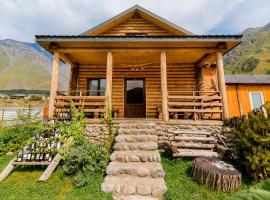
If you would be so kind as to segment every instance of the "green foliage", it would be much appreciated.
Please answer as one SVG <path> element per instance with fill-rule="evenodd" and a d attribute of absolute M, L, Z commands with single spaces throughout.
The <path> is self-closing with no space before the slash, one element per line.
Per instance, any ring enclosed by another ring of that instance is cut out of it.
<path fill-rule="evenodd" d="M 36 134 L 40 132 L 43 128 L 42 122 L 36 122 L 34 123 L 24 124 L 20 124 L 13 126 L 9 126 L 0 128 L 0 156 L 8 152 L 16 152 L 21 149 L 25 144 L 26 146 L 27 141 Z"/>
<path fill-rule="evenodd" d="M 236 193 L 229 198 L 231 200 L 269 200 L 270 196 L 270 178 L 262 183 L 254 187 L 252 187 L 247 190 Z"/>
<path fill-rule="evenodd" d="M 97 144 L 92 143 L 85 139 L 85 140 L 81 142 L 81 144 L 76 146 L 71 149 L 65 161 L 65 163 L 63 167 L 65 174 L 69 176 L 73 176 L 74 182 L 76 187 L 80 187 L 85 185 L 87 184 L 89 179 L 86 177 L 90 177 L 98 173 L 102 173 L 104 172 L 109 160 L 109 154 L 107 149 L 103 146 L 101 146 Z"/>
<path fill-rule="evenodd" d="M 89 183 L 88 177 L 94 176 L 99 173 L 104 173 L 106 167 L 108 163 L 112 144 L 114 140 L 114 131 L 111 117 L 106 119 L 110 133 L 109 138 L 104 144 L 98 144 L 88 141 L 85 135 L 85 125 L 83 113 L 81 110 L 77 110 L 71 102 L 71 121 L 58 123 L 64 138 L 73 138 L 73 142 L 69 146 L 70 152 L 64 152 L 64 157 L 65 159 L 63 168 L 65 176 L 72 176 L 73 180 L 76 187 L 80 187 L 84 186 Z"/>
<path fill-rule="evenodd" d="M 253 57 L 253 56 L 251 57 L 250 57 L 246 60 L 244 61 L 241 67 L 242 71 L 245 72 L 250 72 L 254 70 L 256 68 L 260 61 L 259 59 Z"/>
<path fill-rule="evenodd" d="M 36 95 L 31 95 L 29 98 L 29 100 L 34 101 L 41 101 L 42 100 L 42 96 Z"/>
<path fill-rule="evenodd" d="M 261 179 L 265 179 L 269 176 L 270 172 L 270 119 L 266 117 L 264 112 L 258 111 L 254 111 L 249 114 L 248 118 L 242 118 L 239 122 L 237 127 L 233 131 L 235 135 L 234 141 L 239 149 L 240 156 L 240 160 L 244 163 L 251 177 L 256 180 Z M 269 116 L 270 112 L 270 104 L 264 106 Z"/>

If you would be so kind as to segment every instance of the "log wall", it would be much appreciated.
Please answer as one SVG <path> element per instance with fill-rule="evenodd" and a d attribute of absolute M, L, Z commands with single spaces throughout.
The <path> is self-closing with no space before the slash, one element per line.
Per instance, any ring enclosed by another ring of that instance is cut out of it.
<path fill-rule="evenodd" d="M 121 23 L 106 31 L 99 35 L 102 36 L 126 36 L 126 34 L 137 34 L 135 33 L 142 34 L 146 34 L 149 36 L 161 36 L 176 35 L 160 27 L 159 26 L 144 19 L 139 16 L 135 16 Z"/>
<path fill-rule="evenodd" d="M 112 97 L 112 108 L 118 110 L 119 114 L 119 118 L 124 118 L 124 82 L 125 78 L 145 78 L 146 104 L 146 118 L 157 118 L 158 116 L 157 107 L 162 105 L 161 104 L 160 65 L 153 65 L 151 66 L 145 66 L 143 70 L 135 71 L 137 70 L 132 70 L 130 66 L 114 66 L 113 69 Z M 168 91 L 173 90 L 196 90 L 195 65 L 187 64 L 169 65 L 168 63 L 167 67 L 168 87 Z M 106 66 L 80 66 L 78 75 L 79 81 L 79 89 L 83 91 L 88 90 L 87 80 L 93 78 L 106 78 Z"/>

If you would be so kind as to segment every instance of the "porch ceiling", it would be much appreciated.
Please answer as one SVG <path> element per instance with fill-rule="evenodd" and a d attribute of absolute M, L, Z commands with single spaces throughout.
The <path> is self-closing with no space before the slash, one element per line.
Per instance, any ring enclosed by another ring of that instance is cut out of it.
<path fill-rule="evenodd" d="M 106 54 L 109 50 L 113 52 L 113 61 L 114 65 L 125 64 L 140 64 L 149 63 L 158 64 L 160 61 L 160 52 L 165 50 L 167 53 L 167 63 L 198 63 L 206 54 L 218 51 L 222 52 L 224 54 L 236 46 L 240 43 L 238 36 L 235 38 L 210 37 L 210 39 L 205 37 L 196 37 L 152 38 L 103 38 L 87 37 L 71 39 L 69 38 L 54 38 L 53 36 L 48 38 L 44 36 L 44 38 L 37 37 L 37 42 L 50 52 L 58 51 L 61 53 L 66 55 L 73 63 L 77 63 L 79 65 L 94 65 L 92 64 L 102 65 L 106 65 Z"/>

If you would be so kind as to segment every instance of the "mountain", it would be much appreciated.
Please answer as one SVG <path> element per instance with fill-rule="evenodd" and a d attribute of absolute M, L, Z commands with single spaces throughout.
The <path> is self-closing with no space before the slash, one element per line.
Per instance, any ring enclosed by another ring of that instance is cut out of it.
<path fill-rule="evenodd" d="M 254 28 L 249 28 L 245 30 L 242 34 L 243 36 L 241 44 L 232 50 L 224 56 L 225 67 L 225 73 L 230 74 L 238 74 L 242 73 L 247 74 L 270 74 L 270 23 L 262 27 Z"/>
<path fill-rule="evenodd" d="M 40 46 L 35 43 L 27 43 L 8 39 L 6 40 L 0 40 L 0 90 L 21 89 L 37 89 L 50 90 L 50 82 L 52 70 L 52 55 L 50 54 Z M 59 89 L 64 90 L 67 88 L 69 72 L 69 66 L 66 66 L 66 64 L 60 64 L 59 85 Z"/>

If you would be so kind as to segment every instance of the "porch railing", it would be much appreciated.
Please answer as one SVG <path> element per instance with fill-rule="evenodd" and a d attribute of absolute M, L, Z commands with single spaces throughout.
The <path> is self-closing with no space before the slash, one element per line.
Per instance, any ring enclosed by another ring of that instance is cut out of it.
<path fill-rule="evenodd" d="M 82 108 L 83 111 L 86 116 L 86 117 L 95 118 L 99 118 L 105 111 L 105 102 L 106 98 L 103 94 L 103 96 L 88 96 L 89 93 L 90 95 L 93 90 L 91 91 L 83 91 L 85 92 L 77 91 L 68 92 L 66 91 L 61 91 L 57 92 L 57 96 L 56 96 L 54 105 L 55 107 L 55 117 L 58 118 L 62 119 L 66 119 L 70 118 L 70 109 L 71 101 L 75 107 L 78 108 Z M 97 92 L 102 92 L 100 91 L 94 91 Z"/>
<path fill-rule="evenodd" d="M 170 117 L 176 119 L 180 118 L 187 119 L 222 119 L 223 112 L 222 103 L 222 99 L 219 91 L 168 91 L 168 109 Z"/>

